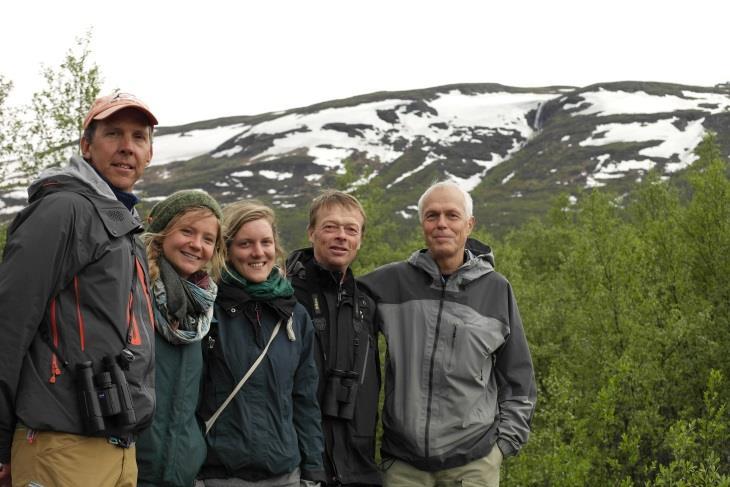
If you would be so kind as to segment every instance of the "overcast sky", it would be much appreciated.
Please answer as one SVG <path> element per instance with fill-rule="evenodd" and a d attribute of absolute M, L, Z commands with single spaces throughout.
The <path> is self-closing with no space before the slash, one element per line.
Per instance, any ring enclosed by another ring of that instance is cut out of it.
<path fill-rule="evenodd" d="M 382 90 L 392 91 L 466 82 L 495 82 L 513 86 L 586 85 L 598 82 L 627 80 L 660 81 L 707 86 L 730 80 L 730 65 L 727 61 L 730 35 L 730 2 L 703 0 L 522 1 L 516 0 L 325 1 L 311 0 L 204 0 L 195 2 L 135 0 L 117 2 L 70 0 L 57 1 L 11 0 L 2 4 L 0 20 L 0 73 L 16 83 L 11 104 L 28 102 L 33 92 L 42 87 L 41 65 L 57 67 L 76 38 L 93 27 L 91 50 L 104 78 L 103 92 L 118 88 L 138 95 L 150 105 L 162 125 L 173 125 L 230 115 L 248 115 L 291 108 Z"/>

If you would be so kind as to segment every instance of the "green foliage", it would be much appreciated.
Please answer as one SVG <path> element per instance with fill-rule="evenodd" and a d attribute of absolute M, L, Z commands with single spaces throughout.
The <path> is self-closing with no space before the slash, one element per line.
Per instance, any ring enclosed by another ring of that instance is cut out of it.
<path fill-rule="evenodd" d="M 697 150 L 700 158 L 675 186 L 652 173 L 630 199 L 622 200 L 600 190 L 584 196 L 576 206 L 569 206 L 566 197 L 558 200 L 544 221 L 533 221 L 506 236 L 504 248 L 496 244 L 497 267 L 514 285 L 533 356 L 539 393 L 532 437 L 520 456 L 505 461 L 503 485 L 728 485 L 730 470 L 730 448 L 727 441 L 730 418 L 727 411 L 730 393 L 721 385 L 730 372 L 727 348 L 730 343 L 729 303 L 730 187 L 726 167 L 710 134 Z"/>
<path fill-rule="evenodd" d="M 7 99 L 13 87 L 12 81 L 6 79 L 4 76 L 0 75 L 0 181 L 4 181 L 8 175 L 9 163 L 14 157 L 13 150 L 20 123 L 17 114 L 17 109 L 6 106 Z"/>
<path fill-rule="evenodd" d="M 5 119 L 5 112 L 0 111 L 0 123 L 5 122 L 7 131 L 0 143 L 4 148 L 6 154 L 12 154 L 20 163 L 20 167 L 30 179 L 47 167 L 58 166 L 65 162 L 69 156 L 76 152 L 82 129 L 82 122 L 87 110 L 99 93 L 101 80 L 98 66 L 92 62 L 90 48 L 91 32 L 75 40 L 75 46 L 67 51 L 64 61 L 56 68 L 43 67 L 42 74 L 47 86 L 34 94 L 30 105 L 18 108 Z M 3 93 L 9 91 L 9 86 L 0 79 L 0 109 L 2 111 Z M 18 181 L 18 185 L 26 185 L 27 181 Z"/>

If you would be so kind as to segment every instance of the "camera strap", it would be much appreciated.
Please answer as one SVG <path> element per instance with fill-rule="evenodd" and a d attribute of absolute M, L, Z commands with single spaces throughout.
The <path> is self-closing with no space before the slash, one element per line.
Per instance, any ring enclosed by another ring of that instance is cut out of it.
<path fill-rule="evenodd" d="M 367 366 L 367 360 L 370 348 L 369 327 L 365 321 L 363 308 L 367 307 L 366 300 L 360 294 L 357 287 L 357 283 L 355 281 L 353 296 L 353 325 L 356 335 L 354 343 L 355 353 L 353 360 L 355 369 L 358 374 L 360 384 L 364 383 L 365 373 Z"/>
<path fill-rule="evenodd" d="M 280 319 L 276 324 L 268 341 L 265 347 L 246 373 L 223 403 L 207 421 L 205 421 L 205 434 L 206 436 L 222 412 L 233 399 L 256 369 L 264 358 L 270 346 L 277 334 L 283 321 Z M 293 316 L 290 316 L 287 324 L 287 328 L 291 327 L 293 320 Z"/>

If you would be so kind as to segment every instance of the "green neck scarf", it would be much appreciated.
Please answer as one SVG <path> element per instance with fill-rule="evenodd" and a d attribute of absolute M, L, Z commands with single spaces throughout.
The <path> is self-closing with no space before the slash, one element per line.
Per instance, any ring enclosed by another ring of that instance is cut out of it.
<path fill-rule="evenodd" d="M 294 294 L 294 290 L 288 280 L 284 278 L 279 268 L 275 266 L 269 275 L 266 281 L 258 283 L 252 283 L 248 281 L 242 276 L 231 266 L 226 266 L 222 275 L 222 281 L 227 284 L 241 288 L 254 300 L 269 300 L 277 298 L 286 298 L 290 297 Z"/>

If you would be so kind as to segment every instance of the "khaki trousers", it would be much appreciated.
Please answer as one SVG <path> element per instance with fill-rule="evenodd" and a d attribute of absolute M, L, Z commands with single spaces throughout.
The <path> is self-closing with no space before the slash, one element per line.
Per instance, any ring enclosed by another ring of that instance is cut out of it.
<path fill-rule="evenodd" d="M 14 433 L 11 454 L 12 487 L 135 487 L 137 483 L 137 466 L 134 446 L 130 448 L 121 448 L 108 443 L 107 438 L 96 438 L 56 432 L 35 432 L 19 426 Z"/>
<path fill-rule="evenodd" d="M 499 487 L 500 469 L 503 458 L 501 450 L 495 445 L 487 456 L 462 466 L 434 472 L 422 471 L 405 462 L 395 460 L 384 472 L 384 487 L 431 487 L 466 486 Z"/>

